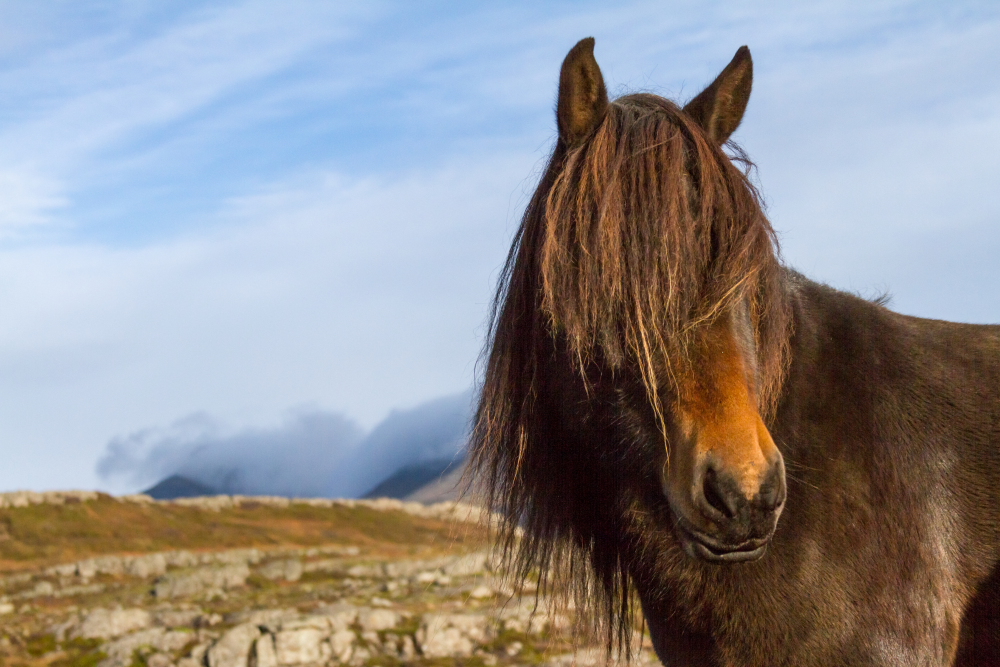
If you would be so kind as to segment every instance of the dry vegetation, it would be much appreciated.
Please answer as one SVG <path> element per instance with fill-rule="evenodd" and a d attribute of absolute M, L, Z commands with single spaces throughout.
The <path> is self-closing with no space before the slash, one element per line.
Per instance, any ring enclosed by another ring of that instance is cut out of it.
<path fill-rule="evenodd" d="M 488 554 L 488 531 L 479 524 L 366 506 L 292 504 L 282 507 L 250 499 L 216 510 L 170 503 L 124 502 L 106 495 L 88 501 L 0 508 L 0 664 L 21 667 L 285 667 L 345 664 L 355 667 L 394 667 L 408 663 L 426 667 L 604 663 L 603 651 L 582 648 L 566 612 L 558 612 L 528 590 L 525 599 L 517 596 L 492 572 Z"/>
<path fill-rule="evenodd" d="M 176 549 L 213 550 L 247 547 L 270 548 L 345 544 L 363 546 L 386 558 L 397 558 L 423 550 L 447 550 L 483 547 L 487 538 L 485 530 L 475 524 L 447 522 L 361 507 L 317 507 L 296 503 L 284 508 L 249 501 L 235 507 L 215 511 L 169 503 L 131 503 L 101 495 L 97 500 L 59 505 L 39 504 L 26 507 L 0 509 L 0 572 L 55 564 L 103 554 L 156 552 Z"/>

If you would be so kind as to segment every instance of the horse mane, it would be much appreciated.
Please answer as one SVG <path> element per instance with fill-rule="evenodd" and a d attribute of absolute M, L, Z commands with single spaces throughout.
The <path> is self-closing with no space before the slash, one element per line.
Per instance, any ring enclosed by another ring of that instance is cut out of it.
<path fill-rule="evenodd" d="M 757 400 L 765 422 L 773 412 L 787 363 L 790 319 L 775 234 L 762 210 L 759 195 L 745 173 L 676 104 L 655 95 L 637 94 L 612 101 L 602 122 L 584 143 L 568 147 L 559 141 L 526 211 L 506 261 L 493 302 L 481 397 L 471 438 L 470 470 L 490 507 L 503 517 L 497 541 L 510 576 L 521 582 L 533 571 L 540 572 L 539 594 L 568 586 L 578 596 L 579 608 L 596 608 L 591 621 L 605 633 L 609 645 L 629 650 L 634 611 L 624 526 L 597 527 L 593 518 L 608 510 L 587 505 L 609 501 L 595 493 L 573 493 L 580 471 L 551 452 L 553 433 L 545 410 L 538 407 L 542 366 L 560 350 L 586 385 L 588 366 L 597 363 L 615 373 L 631 373 L 640 379 L 666 444 L 667 432 L 661 405 L 681 374 L 695 363 L 692 343 L 700 328 L 739 303 L 746 304 L 754 334 Z M 736 159 L 749 165 L 740 151 Z"/>

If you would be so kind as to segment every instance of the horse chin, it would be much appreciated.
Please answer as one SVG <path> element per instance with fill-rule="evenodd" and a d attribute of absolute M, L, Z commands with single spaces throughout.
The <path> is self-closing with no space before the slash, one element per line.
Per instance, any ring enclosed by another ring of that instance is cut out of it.
<path fill-rule="evenodd" d="M 745 540 L 739 543 L 733 544 L 726 543 L 689 527 L 685 521 L 679 519 L 675 523 L 675 530 L 683 550 L 688 556 L 701 561 L 717 564 L 723 564 L 749 562 L 759 560 L 765 553 L 773 532 L 764 537 Z"/>
<path fill-rule="evenodd" d="M 727 547 L 723 548 L 711 545 L 701 540 L 686 536 L 681 536 L 681 542 L 683 550 L 689 556 L 707 562 L 719 564 L 734 563 L 755 561 L 761 558 L 766 551 L 768 544 L 765 540 L 762 544 L 746 543 L 734 548 Z"/>

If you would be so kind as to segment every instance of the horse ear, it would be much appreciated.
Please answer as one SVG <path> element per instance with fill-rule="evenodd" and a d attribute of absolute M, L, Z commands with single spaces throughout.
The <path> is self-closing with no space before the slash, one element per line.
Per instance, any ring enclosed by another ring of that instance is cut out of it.
<path fill-rule="evenodd" d="M 748 102 L 752 86 L 753 66 L 750 52 L 747 46 L 741 46 L 732 60 L 711 84 L 685 106 L 684 110 L 706 131 L 709 136 L 720 144 L 725 143 L 740 124 Z"/>
<path fill-rule="evenodd" d="M 604 119 L 608 105 L 608 98 L 602 74 L 593 54 L 595 40 L 591 36 L 578 42 L 569 52 L 564 61 L 561 69 L 557 110 L 557 119 L 559 135 L 567 146 L 573 146 L 589 135 Z"/>

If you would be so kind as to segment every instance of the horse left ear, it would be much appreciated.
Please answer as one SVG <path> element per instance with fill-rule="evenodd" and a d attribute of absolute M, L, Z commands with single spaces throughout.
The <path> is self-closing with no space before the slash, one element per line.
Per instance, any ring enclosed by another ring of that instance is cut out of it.
<path fill-rule="evenodd" d="M 711 138 L 721 144 L 726 142 L 739 125 L 746 109 L 752 87 L 753 67 L 749 48 L 744 45 L 739 48 L 732 60 L 709 86 L 686 105 L 684 109 L 707 133 Z"/>
<path fill-rule="evenodd" d="M 602 74 L 593 53 L 595 40 L 592 36 L 578 42 L 567 55 L 561 68 L 557 109 L 557 120 L 560 137 L 567 146 L 573 146 L 585 138 L 603 121 L 606 114 L 609 101 Z"/>

